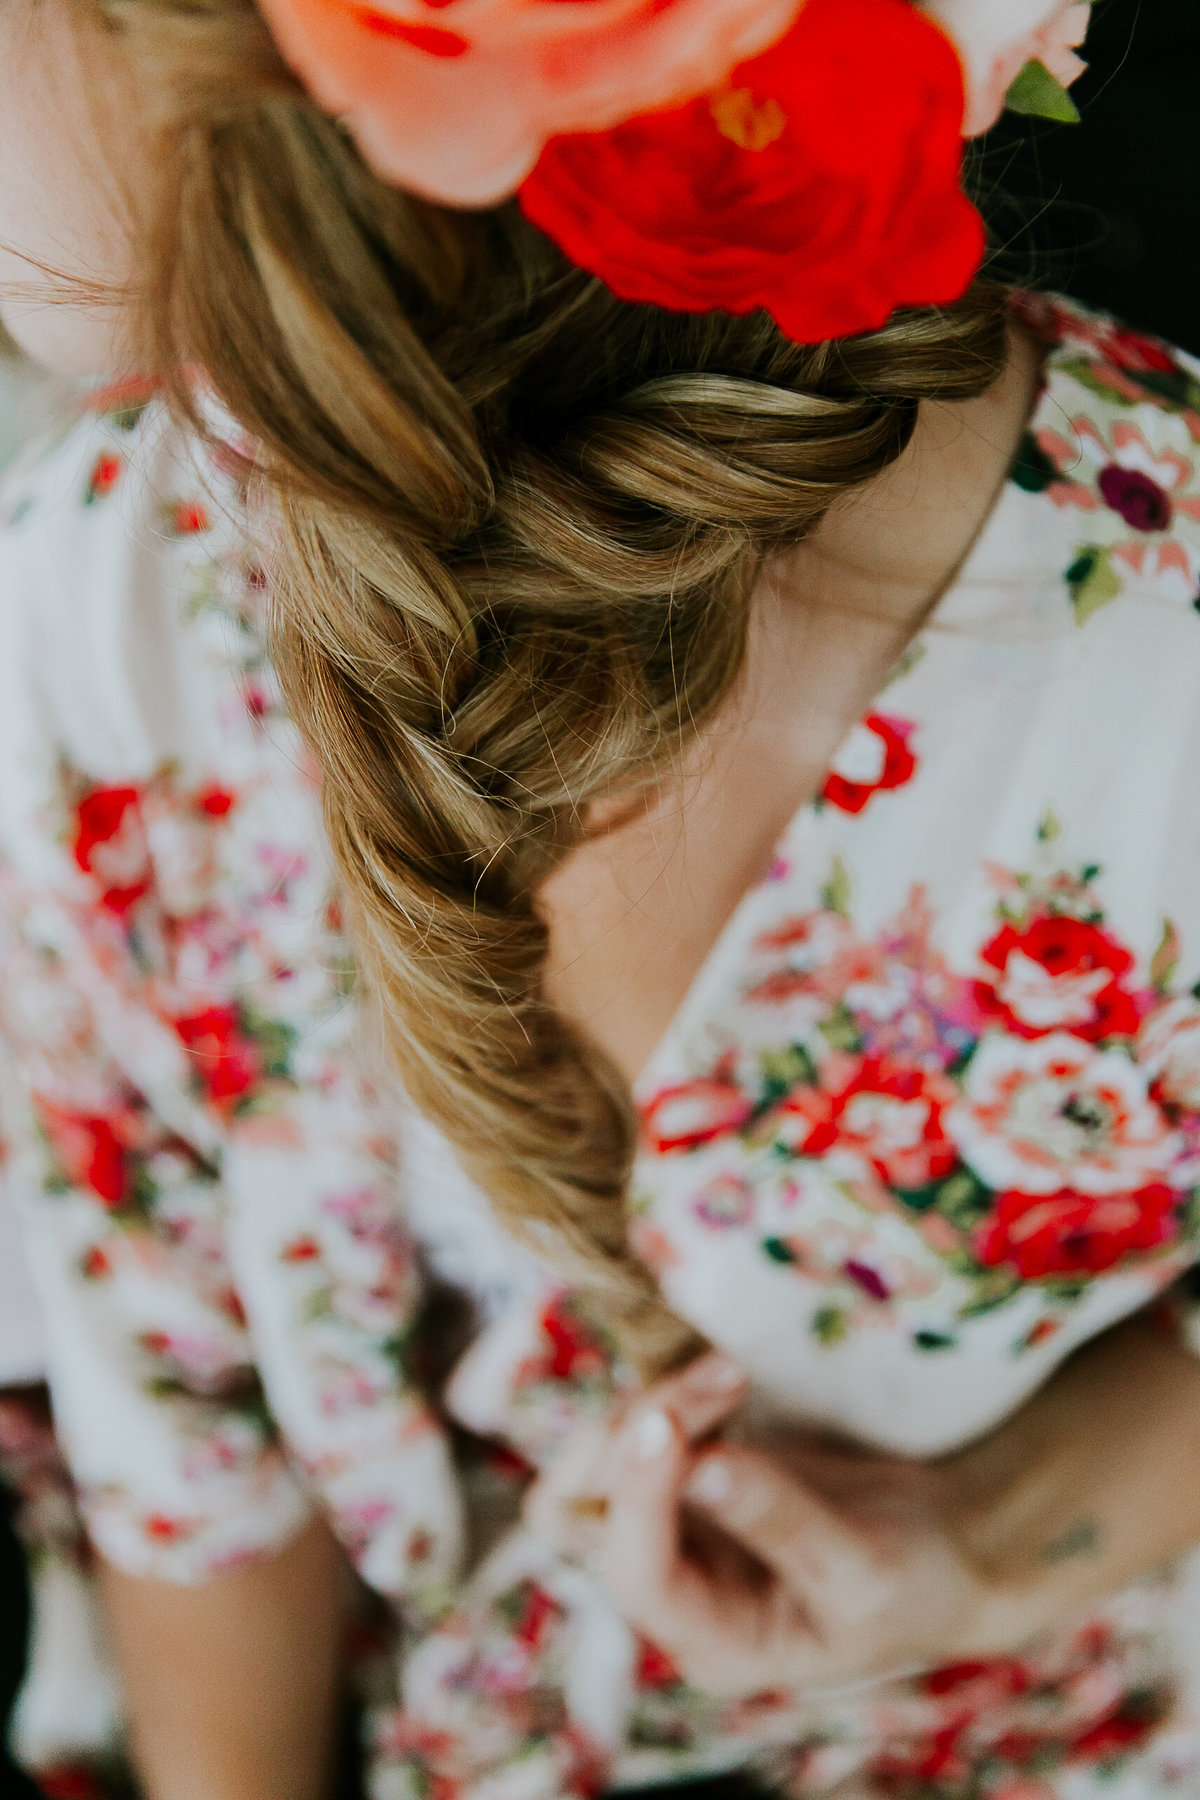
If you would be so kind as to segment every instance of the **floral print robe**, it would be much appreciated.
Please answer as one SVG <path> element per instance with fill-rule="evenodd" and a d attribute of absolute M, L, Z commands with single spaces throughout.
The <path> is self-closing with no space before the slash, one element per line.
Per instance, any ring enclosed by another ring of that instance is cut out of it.
<path fill-rule="evenodd" d="M 731 1706 L 690 1690 L 660 1650 L 627 1631 L 584 1570 L 564 1564 L 511 1517 L 526 1473 L 627 1382 L 594 1310 L 504 1234 L 436 1131 L 379 1089 L 361 1040 L 311 773 L 278 701 L 260 635 L 263 577 L 246 546 L 235 468 L 178 443 L 150 395 L 104 395 L 55 448 L 6 482 L 0 540 L 0 838 L 7 1172 L 45 1314 L 56 1416 L 92 1540 L 120 1566 L 188 1583 L 280 1544 L 319 1508 L 401 1628 L 375 1662 L 367 1714 L 372 1790 L 379 1800 L 536 1800 L 749 1765 L 797 1795 L 854 1800 L 1095 1800 L 1200 1791 L 1200 1634 L 1193 1625 L 1200 1560 L 1149 1579 L 1016 1658 L 954 1666 L 824 1699 L 770 1692 Z M 1059 302 L 1020 303 L 1047 345 L 1046 383 L 1004 490 L 959 576 L 723 933 L 638 1086 L 644 1133 L 633 1189 L 631 1236 L 674 1307 L 747 1367 L 758 1412 L 918 1458 L 965 1445 L 1022 1404 L 1077 1345 L 1178 1285 L 1200 1258 L 1200 368 L 1183 356 Z M 428 1277 L 469 1297 L 477 1331 L 447 1383 L 435 1388 L 420 1295 Z M 61 1563 L 83 1555 L 62 1510 L 28 1502 L 26 1532 Z M 55 1491 L 28 1442 L 0 1410 L 0 1437 L 28 1497 Z M 42 1717 L 41 1762 L 66 1750 Z"/>

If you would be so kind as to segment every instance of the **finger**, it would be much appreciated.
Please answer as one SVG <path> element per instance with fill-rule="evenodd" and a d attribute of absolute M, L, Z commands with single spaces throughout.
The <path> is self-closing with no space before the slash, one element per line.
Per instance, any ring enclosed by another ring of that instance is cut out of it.
<path fill-rule="evenodd" d="M 703 1437 L 729 1416 L 745 1395 L 746 1383 L 745 1374 L 732 1359 L 720 1353 L 705 1353 L 676 1374 L 664 1378 L 647 1391 L 645 1400 L 671 1414 L 684 1438 L 692 1442 Z"/>
<path fill-rule="evenodd" d="M 595 1546 L 608 1509 L 608 1490 L 612 1456 L 611 1433 L 604 1424 L 597 1420 L 576 1428 L 553 1454 L 525 1496 L 522 1508 L 524 1522 L 544 1541 L 565 1555 L 582 1556 Z"/>
<path fill-rule="evenodd" d="M 818 1633 L 835 1620 L 841 1627 L 878 1609 L 881 1565 L 873 1546 L 824 1503 L 794 1473 L 763 1454 L 743 1447 L 724 1446 L 697 1458 L 684 1485 L 684 1498 L 707 1514 L 778 1576 L 789 1590 L 804 1605 Z"/>
<path fill-rule="evenodd" d="M 616 1446 L 610 1512 L 600 1572 L 611 1600 L 628 1622 L 670 1653 L 690 1677 L 715 1692 L 745 1691 L 809 1669 L 816 1648 L 805 1621 L 777 1580 L 747 1585 L 743 1569 L 726 1579 L 719 1569 L 702 1570 L 684 1552 L 680 1532 L 680 1490 L 688 1468 L 687 1447 L 673 1415 L 646 1399 L 635 1408 Z"/>

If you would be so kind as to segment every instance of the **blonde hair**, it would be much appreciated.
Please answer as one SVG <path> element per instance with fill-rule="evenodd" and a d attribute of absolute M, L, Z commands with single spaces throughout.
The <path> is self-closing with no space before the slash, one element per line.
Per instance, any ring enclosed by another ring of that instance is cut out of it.
<path fill-rule="evenodd" d="M 582 835 L 588 804 L 654 782 L 727 697 L 743 659 L 750 595 L 763 557 L 809 532 L 836 498 L 885 469 L 908 441 L 920 400 L 979 394 L 1003 365 L 1003 296 L 982 286 L 951 310 L 907 313 L 873 336 L 801 349 L 782 338 L 766 317 L 685 316 L 623 303 L 563 259 L 512 207 L 457 214 L 388 188 L 369 173 L 344 132 L 297 91 L 246 0 L 100 0 L 143 82 L 173 96 L 145 248 L 144 326 L 150 354 L 164 375 L 198 364 L 251 439 L 278 518 L 275 647 L 290 703 L 322 767 L 329 834 L 349 897 L 365 980 L 382 998 L 395 1058 L 412 1099 L 444 1131 L 507 1223 L 554 1243 L 608 1293 L 607 1311 L 650 1365 L 665 1366 L 691 1342 L 627 1249 L 625 1199 L 635 1132 L 629 1090 L 603 1054 L 547 1003 L 538 884 Z"/>

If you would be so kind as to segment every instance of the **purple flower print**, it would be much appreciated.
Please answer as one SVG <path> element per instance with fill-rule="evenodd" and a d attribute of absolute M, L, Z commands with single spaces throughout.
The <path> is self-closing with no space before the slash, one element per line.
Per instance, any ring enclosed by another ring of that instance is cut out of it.
<path fill-rule="evenodd" d="M 1144 532 L 1164 531 L 1169 526 L 1172 516 L 1172 508 L 1169 496 L 1159 484 L 1140 470 L 1127 468 L 1115 463 L 1110 463 L 1099 472 L 1098 486 L 1105 503 L 1133 529 Z"/>

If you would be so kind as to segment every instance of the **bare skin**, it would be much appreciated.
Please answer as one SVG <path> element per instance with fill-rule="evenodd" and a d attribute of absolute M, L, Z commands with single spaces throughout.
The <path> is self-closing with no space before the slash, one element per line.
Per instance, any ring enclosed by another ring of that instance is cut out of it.
<path fill-rule="evenodd" d="M 136 1578 L 102 1565 L 102 1587 L 122 1675 L 133 1753 L 148 1800 L 321 1800 L 331 1786 L 348 1576 L 344 1557 L 327 1526 L 317 1521 L 277 1554 L 193 1588 Z"/>
<path fill-rule="evenodd" d="M 1036 348 L 1014 333 L 1008 370 L 994 389 L 972 402 L 925 405 L 911 444 L 893 468 L 832 510 L 814 535 L 768 571 L 756 599 L 745 673 L 723 714 L 692 748 L 680 776 L 648 813 L 578 849 L 543 888 L 543 904 L 551 926 L 550 990 L 559 1007 L 595 1037 L 632 1082 L 649 1058 L 738 901 L 761 873 L 789 818 L 819 789 L 834 750 L 882 686 L 896 660 L 966 555 L 991 509 L 1033 403 L 1039 377 Z"/>

